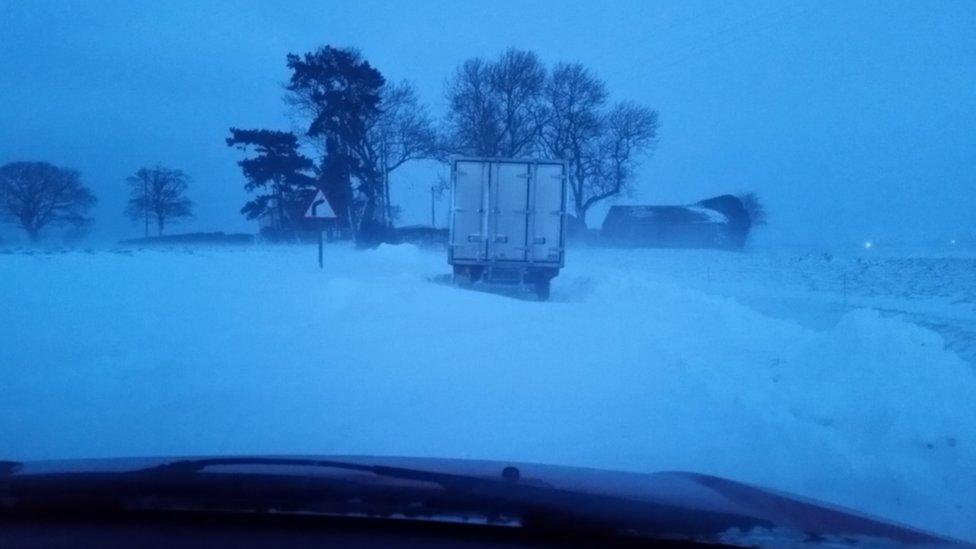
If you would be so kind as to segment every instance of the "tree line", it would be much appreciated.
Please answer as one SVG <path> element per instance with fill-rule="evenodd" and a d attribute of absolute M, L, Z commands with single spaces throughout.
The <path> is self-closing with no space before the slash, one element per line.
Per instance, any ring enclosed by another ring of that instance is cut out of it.
<path fill-rule="evenodd" d="M 308 53 L 286 55 L 290 75 L 283 97 L 298 131 L 231 128 L 226 144 L 246 152 L 239 164 L 246 179 L 245 189 L 255 195 L 241 210 L 248 218 L 271 217 L 274 229 L 286 231 L 302 226 L 301 213 L 317 189 L 325 192 L 341 221 L 359 242 L 378 241 L 392 225 L 395 209 L 390 199 L 390 175 L 409 161 L 427 159 L 443 161 L 453 155 L 500 157 L 548 157 L 569 162 L 572 205 L 577 221 L 584 224 L 587 213 L 594 205 L 632 189 L 638 164 L 653 150 L 659 127 L 658 113 L 649 107 L 626 101 L 611 103 L 606 83 L 588 68 L 578 63 L 558 63 L 548 68 L 535 53 L 511 48 L 494 59 L 471 58 L 459 65 L 444 87 L 447 110 L 442 120 L 435 121 L 409 81 L 391 83 L 355 49 L 324 46 Z"/>
<path fill-rule="evenodd" d="M 637 167 L 653 150 L 660 126 L 657 111 L 630 101 L 611 102 L 606 83 L 583 64 L 561 62 L 548 66 L 533 52 L 511 48 L 493 59 L 471 58 L 461 63 L 445 83 L 446 113 L 437 121 L 421 101 L 411 81 L 390 82 L 356 49 L 326 46 L 301 54 L 288 54 L 284 60 L 291 75 L 284 85 L 284 102 L 297 131 L 231 128 L 225 144 L 245 152 L 239 163 L 250 198 L 240 210 L 249 219 L 267 218 L 273 230 L 287 233 L 309 226 L 301 215 L 317 189 L 326 193 L 342 224 L 360 244 L 384 240 L 397 214 L 390 197 L 390 176 L 408 162 L 419 160 L 445 161 L 452 155 L 495 157 L 544 157 L 568 162 L 571 205 L 578 223 L 585 223 L 587 213 L 594 205 L 632 189 Z M 44 228 L 64 225 L 82 231 L 92 220 L 87 216 L 97 199 L 75 170 L 41 162 L 14 162 L 0 167 L 0 218 L 20 225 L 31 240 L 38 240 Z M 170 223 L 192 216 L 193 204 L 186 196 L 189 178 L 183 171 L 158 165 L 142 168 L 126 179 L 131 194 L 124 212 L 149 235 L 151 227 L 160 235 Z"/>
<path fill-rule="evenodd" d="M 88 214 L 97 201 L 91 189 L 83 183 L 80 173 L 74 169 L 56 166 L 46 162 L 12 162 L 0 167 L 0 219 L 20 226 L 32 242 L 40 241 L 43 230 L 54 227 L 66 227 L 78 232 L 84 232 L 92 221 Z M 193 202 L 186 197 L 189 178 L 182 170 L 157 165 L 142 168 L 126 179 L 129 189 L 129 198 L 124 213 L 134 222 L 144 222 L 146 238 L 150 235 L 150 225 L 154 227 L 160 236 L 168 224 L 193 215 Z"/>

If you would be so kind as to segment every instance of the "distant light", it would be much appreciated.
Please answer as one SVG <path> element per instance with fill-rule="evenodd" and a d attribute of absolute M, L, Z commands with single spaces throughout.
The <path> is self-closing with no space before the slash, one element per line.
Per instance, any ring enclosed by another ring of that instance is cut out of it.
<path fill-rule="evenodd" d="M 951 245 L 956 245 L 957 243 L 958 242 L 954 239 L 953 239 L 949 241 Z"/>
<path fill-rule="evenodd" d="M 869 249 L 872 248 L 873 244 L 871 241 L 868 241 L 864 242 L 864 247 L 865 249 Z"/>

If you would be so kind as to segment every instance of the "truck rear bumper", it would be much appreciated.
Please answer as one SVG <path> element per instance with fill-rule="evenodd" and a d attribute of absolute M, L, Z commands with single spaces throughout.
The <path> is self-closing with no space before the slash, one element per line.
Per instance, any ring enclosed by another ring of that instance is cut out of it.
<path fill-rule="evenodd" d="M 455 278 L 463 278 L 469 282 L 476 282 L 481 281 L 500 284 L 533 284 L 543 281 L 548 281 L 558 276 L 560 269 L 559 264 L 542 264 L 536 263 L 532 264 L 520 262 L 468 262 L 462 263 L 458 262 L 453 264 Z"/>
<path fill-rule="evenodd" d="M 549 300 L 550 291 L 550 281 L 559 274 L 559 265 L 552 264 L 547 266 L 536 264 L 504 262 L 485 263 L 453 264 L 454 280 L 457 285 L 463 287 L 470 287 L 476 284 L 515 286 L 521 289 L 530 289 L 534 291 L 541 301 Z"/>

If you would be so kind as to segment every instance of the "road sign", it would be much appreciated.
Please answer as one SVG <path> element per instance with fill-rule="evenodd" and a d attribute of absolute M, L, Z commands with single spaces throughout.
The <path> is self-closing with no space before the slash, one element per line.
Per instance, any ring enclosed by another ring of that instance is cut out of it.
<path fill-rule="evenodd" d="M 322 191 L 318 190 L 313 200 L 304 214 L 304 218 L 327 219 L 336 219 L 337 217 L 328 200 Z"/>
<path fill-rule="evenodd" d="M 328 220 L 335 220 L 337 217 L 328 200 L 322 191 L 318 190 L 313 200 L 304 214 L 305 218 Z M 319 226 L 318 245 L 318 259 L 319 267 L 323 268 L 323 237 L 322 232 L 323 228 Z"/>

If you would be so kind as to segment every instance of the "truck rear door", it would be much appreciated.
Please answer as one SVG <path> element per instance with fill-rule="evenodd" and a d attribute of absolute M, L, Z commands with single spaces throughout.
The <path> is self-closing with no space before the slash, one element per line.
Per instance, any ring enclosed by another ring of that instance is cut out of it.
<path fill-rule="evenodd" d="M 537 163 L 532 179 L 532 191 L 529 244 L 529 257 L 533 262 L 562 264 L 564 243 L 565 181 L 565 165 L 561 163 Z"/>
<path fill-rule="evenodd" d="M 493 260 L 504 261 L 525 261 L 527 257 L 529 179 L 530 175 L 530 165 L 526 163 L 506 162 L 492 163 L 489 191 L 489 222 L 488 257 Z"/>
<path fill-rule="evenodd" d="M 450 245 L 453 259 L 465 261 L 477 261 L 484 260 L 486 255 L 486 238 L 487 230 L 486 203 L 489 173 L 489 163 L 479 161 L 458 161 L 455 165 L 453 196 L 453 209 Z"/>

